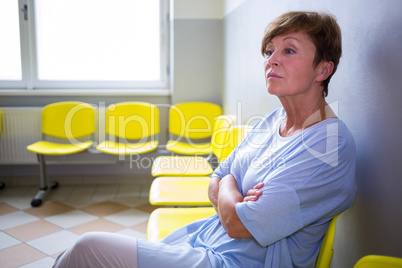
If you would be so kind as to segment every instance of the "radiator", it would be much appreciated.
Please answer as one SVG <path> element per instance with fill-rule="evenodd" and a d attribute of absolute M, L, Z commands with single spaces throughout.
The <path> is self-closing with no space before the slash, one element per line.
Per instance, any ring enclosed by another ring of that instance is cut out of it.
<path fill-rule="evenodd" d="M 42 139 L 41 126 L 41 114 L 43 107 L 0 107 L 2 120 L 2 125 L 0 137 L 0 165 L 15 164 L 38 164 L 37 154 L 30 152 L 25 148 L 29 145 Z M 98 109 L 95 110 L 95 132 L 93 138 L 96 146 L 99 140 L 105 140 L 105 110 L 104 105 L 99 105 Z M 95 162 L 106 163 L 116 163 L 115 159 L 110 159 L 106 157 L 90 156 L 84 159 L 78 157 L 76 161 L 83 164 L 88 163 L 95 163 L 92 158 L 96 158 Z M 59 160 L 51 158 L 49 163 L 52 162 L 58 162 Z M 74 162 L 75 157 L 71 156 L 68 160 Z M 58 141 L 51 138 L 51 137 L 47 137 L 48 141 Z M 65 158 L 61 159 L 62 163 L 67 162 Z"/>
<path fill-rule="evenodd" d="M 30 164 L 38 162 L 36 154 L 27 151 L 26 147 L 31 144 L 41 139 L 41 115 L 42 107 L 34 107 L 12 108 L 8 107 L 6 108 L 0 108 L 2 113 L 1 114 L 2 118 L 1 123 L 2 124 L 0 140 L 0 164 Z"/>

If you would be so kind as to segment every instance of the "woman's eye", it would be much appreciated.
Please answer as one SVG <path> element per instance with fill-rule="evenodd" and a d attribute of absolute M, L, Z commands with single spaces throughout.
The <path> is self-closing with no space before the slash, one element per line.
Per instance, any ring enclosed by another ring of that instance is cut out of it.
<path fill-rule="evenodd" d="M 270 50 L 266 50 L 264 53 L 265 58 L 268 58 L 274 53 Z"/>
<path fill-rule="evenodd" d="M 288 54 L 292 54 L 296 52 L 292 49 L 288 48 L 289 49 L 285 49 L 285 53 Z"/>

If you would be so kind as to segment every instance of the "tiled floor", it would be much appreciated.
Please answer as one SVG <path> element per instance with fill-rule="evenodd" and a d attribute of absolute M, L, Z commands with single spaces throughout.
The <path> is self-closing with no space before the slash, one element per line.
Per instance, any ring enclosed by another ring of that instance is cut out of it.
<path fill-rule="evenodd" d="M 149 215 L 156 207 L 149 204 L 148 197 L 150 183 L 143 182 L 138 184 L 94 185 L 61 186 L 57 189 L 49 192 L 44 203 L 41 207 L 34 208 L 30 207 L 30 201 L 37 191 L 37 187 L 8 186 L 0 192 L 0 267 L 35 267 L 42 268 L 51 267 L 58 254 L 75 241 L 82 234 L 89 231 L 102 231 L 119 233 L 138 238 L 146 238 L 146 228 Z"/>

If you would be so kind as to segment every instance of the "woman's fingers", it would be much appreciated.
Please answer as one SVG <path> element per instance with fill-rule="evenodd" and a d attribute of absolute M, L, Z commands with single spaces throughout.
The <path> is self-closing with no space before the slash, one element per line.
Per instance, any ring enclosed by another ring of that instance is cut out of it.
<path fill-rule="evenodd" d="M 254 201 L 258 200 L 258 197 L 256 196 L 247 196 L 242 200 L 245 202 L 250 201 Z"/>
<path fill-rule="evenodd" d="M 264 183 L 262 182 L 258 183 L 256 186 L 255 185 L 253 189 L 261 189 L 263 187 Z"/>
<path fill-rule="evenodd" d="M 248 201 L 254 201 L 258 200 L 258 197 L 262 195 L 262 191 L 260 190 L 264 184 L 262 183 L 258 183 L 254 188 L 249 190 L 246 197 L 244 197 L 243 201 L 247 202 Z"/>

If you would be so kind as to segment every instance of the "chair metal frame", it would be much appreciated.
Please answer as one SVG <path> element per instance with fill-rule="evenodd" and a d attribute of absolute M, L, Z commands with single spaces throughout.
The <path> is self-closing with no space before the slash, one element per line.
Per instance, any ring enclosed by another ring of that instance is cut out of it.
<path fill-rule="evenodd" d="M 93 106 L 87 103 L 74 101 L 65 101 L 63 102 L 58 102 L 47 105 L 42 109 L 42 133 L 43 139 L 39 141 L 27 146 L 27 150 L 37 154 L 39 164 L 40 178 L 40 187 L 38 192 L 32 200 L 30 204 L 34 207 L 40 206 L 48 189 L 47 177 L 46 170 L 45 155 L 65 155 L 78 153 L 84 151 L 92 146 L 95 129 L 95 110 Z M 56 182 L 49 188 L 54 189 L 60 185 Z M 78 141 L 81 139 L 85 139 L 85 141 Z M 47 140 L 58 140 L 56 142 Z M 61 143 L 62 139 L 65 142 Z"/>

